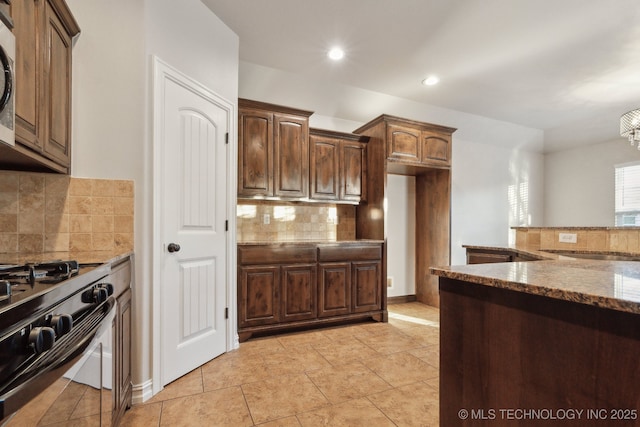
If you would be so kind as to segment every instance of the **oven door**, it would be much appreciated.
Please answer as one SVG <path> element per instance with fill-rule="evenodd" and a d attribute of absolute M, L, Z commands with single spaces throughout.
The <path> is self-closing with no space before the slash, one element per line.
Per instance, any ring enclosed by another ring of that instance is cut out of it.
<path fill-rule="evenodd" d="M 12 414 L 3 421 L 2 427 L 27 427 L 53 424 L 66 426 L 72 420 L 76 420 L 86 426 L 110 425 L 112 411 L 111 384 L 112 380 L 111 369 L 112 326 L 116 312 L 116 299 L 110 297 L 84 318 L 81 324 L 75 325 L 64 345 L 55 347 L 14 377 L 10 386 L 3 389 L 0 396 L 0 403 L 5 415 Z"/>

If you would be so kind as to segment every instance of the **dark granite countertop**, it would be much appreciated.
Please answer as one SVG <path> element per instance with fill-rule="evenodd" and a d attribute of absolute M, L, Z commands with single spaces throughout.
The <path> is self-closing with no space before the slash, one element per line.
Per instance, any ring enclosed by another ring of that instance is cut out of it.
<path fill-rule="evenodd" d="M 540 255 L 539 261 L 481 264 L 440 267 L 431 267 L 430 272 L 435 275 L 481 285 L 538 295 L 621 311 L 640 314 L 640 261 L 621 261 L 578 259 L 547 252 L 496 246 L 475 246 L 469 245 L 464 247 L 510 250 L 516 250 L 531 256 Z"/>
<path fill-rule="evenodd" d="M 383 244 L 385 240 L 361 239 L 355 240 L 327 241 L 306 241 L 302 240 L 292 241 L 262 241 L 242 242 L 238 242 L 237 245 L 239 246 L 256 245 L 283 246 L 306 245 L 306 246 L 313 245 L 317 246 L 320 245 L 329 245 L 333 246 L 338 245 L 350 245 L 373 244 Z"/>

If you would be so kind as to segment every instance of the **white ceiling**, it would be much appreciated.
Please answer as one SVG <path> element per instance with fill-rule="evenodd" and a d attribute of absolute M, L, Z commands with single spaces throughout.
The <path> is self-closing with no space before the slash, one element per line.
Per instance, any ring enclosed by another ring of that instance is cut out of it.
<path fill-rule="evenodd" d="M 240 60 L 319 79 L 330 79 L 336 82 L 434 105 L 545 130 L 545 152 L 619 138 L 619 117 L 630 109 L 640 108 L 640 10 L 636 0 L 243 0 L 201 0 L 240 38 Z M 347 56 L 340 64 L 333 63 L 326 58 L 326 51 L 333 45 L 343 45 Z M 442 81 L 437 86 L 426 87 L 419 84 L 427 74 L 437 74 Z"/>

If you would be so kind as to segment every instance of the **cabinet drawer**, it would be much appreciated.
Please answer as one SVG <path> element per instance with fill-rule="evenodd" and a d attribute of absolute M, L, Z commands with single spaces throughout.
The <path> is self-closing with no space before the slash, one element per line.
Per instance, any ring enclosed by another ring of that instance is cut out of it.
<path fill-rule="evenodd" d="M 351 261 L 368 260 L 380 260 L 382 257 L 382 249 L 381 245 L 366 245 L 350 246 L 332 245 L 330 246 L 319 246 L 319 253 L 318 258 L 320 262 L 342 261 L 347 260 Z"/>
<path fill-rule="evenodd" d="M 238 246 L 238 263 L 241 265 L 254 264 L 274 264 L 311 263 L 316 262 L 317 257 L 317 253 L 315 245 L 295 245 L 283 246 L 258 245 L 254 246 Z"/>

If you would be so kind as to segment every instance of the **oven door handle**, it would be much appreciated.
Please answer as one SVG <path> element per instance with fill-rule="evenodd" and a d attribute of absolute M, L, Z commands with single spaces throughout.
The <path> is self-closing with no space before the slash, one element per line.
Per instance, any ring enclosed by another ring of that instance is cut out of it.
<path fill-rule="evenodd" d="M 117 304 L 115 298 L 111 296 L 97 307 L 85 318 L 84 322 L 74 326 L 73 330 L 68 334 L 63 336 L 58 346 L 44 353 L 32 363 L 8 380 L 2 387 L 0 398 L 0 420 L 4 420 L 8 416 L 14 413 L 42 391 L 64 375 L 83 355 L 102 334 L 107 328 L 111 328 L 116 311 Z M 88 325 L 85 332 L 83 325 Z M 88 319 L 93 319 L 90 324 Z"/>

